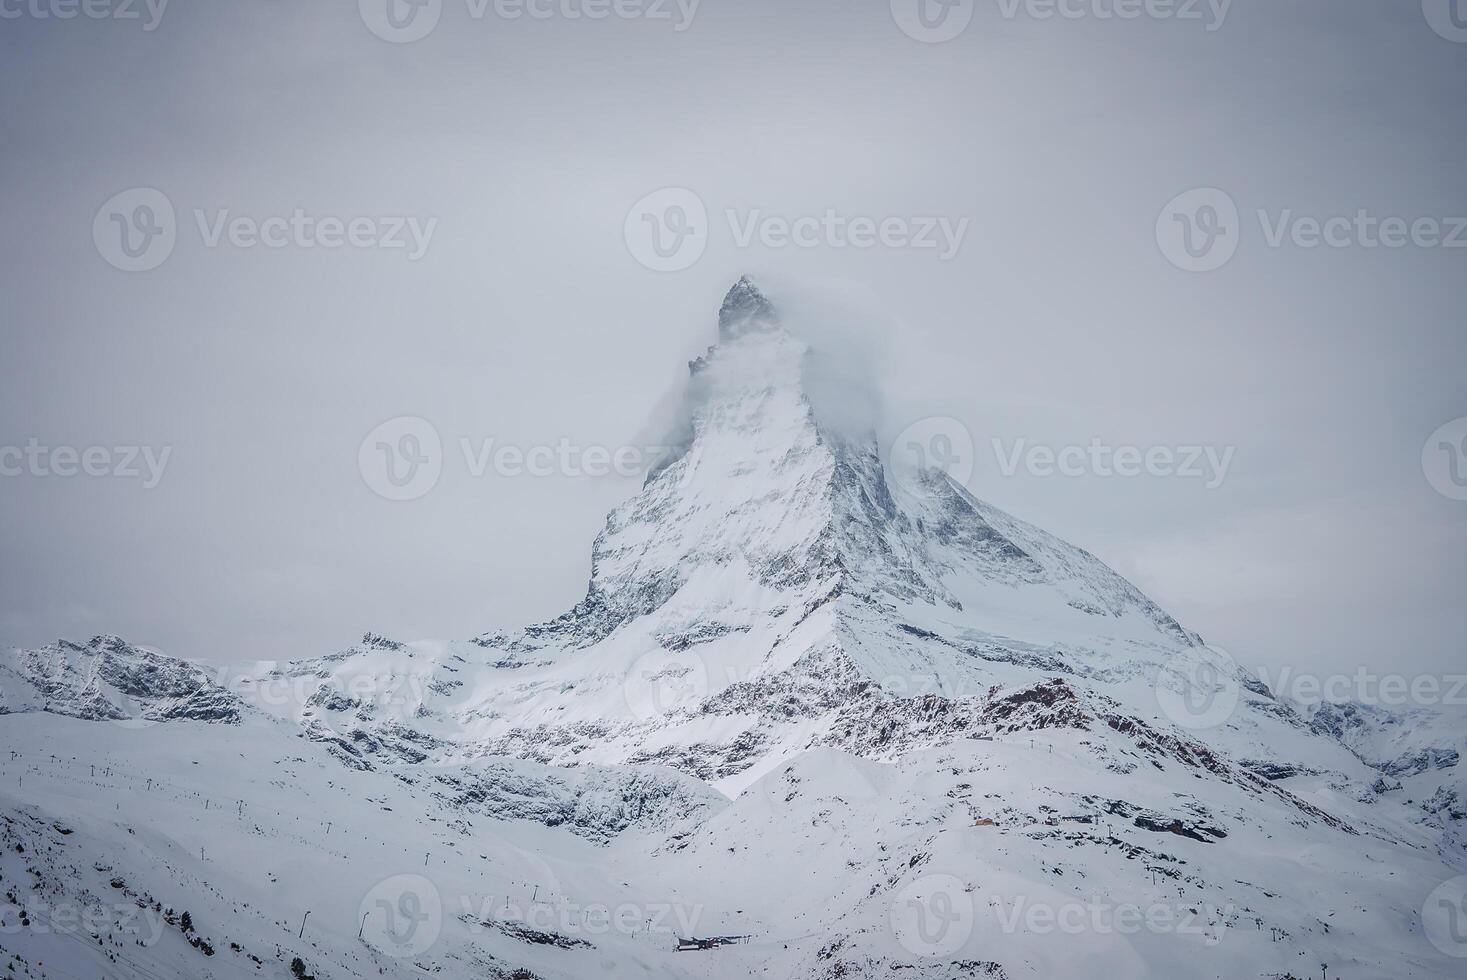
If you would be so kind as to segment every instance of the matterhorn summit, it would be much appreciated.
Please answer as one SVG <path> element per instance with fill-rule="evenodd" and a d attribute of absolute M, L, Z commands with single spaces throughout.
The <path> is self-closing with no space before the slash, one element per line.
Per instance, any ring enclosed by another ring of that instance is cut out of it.
<path fill-rule="evenodd" d="M 778 329 L 779 318 L 772 304 L 748 276 L 744 276 L 729 289 L 719 310 L 719 338 L 724 341 L 733 340 L 743 332 Z"/>
<path fill-rule="evenodd" d="M 1462 719 L 1332 705 L 1305 713 L 1182 624 L 1096 557 L 984 502 L 937 468 L 895 475 L 875 435 L 829 401 L 828 353 L 747 276 L 724 296 L 707 352 L 692 362 L 667 452 L 595 537 L 586 592 L 555 619 L 460 640 L 409 640 L 376 634 L 314 659 L 210 666 L 104 636 L 0 656 L 0 880 L 11 908 L 0 945 L 31 977 L 416 977 L 581 980 L 586 977 L 1037 978 L 1080 976 L 1450 977 L 1466 949 L 1446 915 L 1466 885 L 1458 784 Z"/>

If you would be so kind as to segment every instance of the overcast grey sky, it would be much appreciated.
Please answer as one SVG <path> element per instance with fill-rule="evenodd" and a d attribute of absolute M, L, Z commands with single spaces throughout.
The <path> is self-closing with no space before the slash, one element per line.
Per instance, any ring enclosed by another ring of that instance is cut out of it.
<path fill-rule="evenodd" d="M 617 446 L 637 441 L 712 335 L 722 293 L 742 271 L 845 295 L 880 323 L 888 435 L 927 417 L 956 418 L 971 438 L 973 492 L 1094 552 L 1247 665 L 1442 670 L 1461 665 L 1467 504 L 1434 489 L 1422 457 L 1429 435 L 1467 413 L 1467 252 L 1416 234 L 1399 247 L 1368 247 L 1370 220 L 1439 218 L 1467 215 L 1467 10 L 1430 0 L 1250 0 L 1119 19 L 1115 0 L 1074 0 L 1046 19 L 1044 1 L 978 0 L 948 9 L 894 3 L 709 0 L 593 19 L 597 0 L 560 0 L 515 19 L 468 0 L 430 0 L 420 40 L 405 0 L 353 3 L 174 3 L 126 17 L 56 19 L 54 0 L 0 0 L 1 214 L 0 447 L 103 447 L 92 468 L 128 471 L 116 446 L 170 451 L 155 487 L 140 455 L 138 477 L 41 474 L 27 461 L 0 477 L 0 642 L 28 645 L 110 631 L 188 658 L 291 658 L 333 651 L 370 629 L 401 638 L 459 637 L 557 614 L 580 596 L 603 514 L 639 484 L 631 477 L 470 475 L 457 444 Z M 999 458 L 1022 445 L 1233 448 L 1221 485 L 1186 476 L 1006 475 Z M 400 415 L 427 418 L 446 444 L 443 471 L 432 491 L 407 503 L 382 499 L 361 476 L 357 450 L 376 425 Z M 633 205 L 664 187 L 690 190 L 709 212 L 698 260 L 678 271 L 651 270 Z M 778 243 L 778 222 L 829 213 L 842 219 L 967 222 L 955 254 L 888 241 L 864 249 L 821 229 L 810 247 Z M 122 271 L 121 233 L 159 227 L 131 188 L 157 189 L 175 211 L 173 249 L 150 271 Z M 277 223 L 273 248 L 219 222 L 290 215 L 367 221 L 339 248 Z M 1308 247 L 1311 219 L 1336 217 L 1334 246 Z M 1219 245 L 1203 203 L 1232 202 Z M 1196 252 L 1217 269 L 1188 272 L 1183 232 Z"/>

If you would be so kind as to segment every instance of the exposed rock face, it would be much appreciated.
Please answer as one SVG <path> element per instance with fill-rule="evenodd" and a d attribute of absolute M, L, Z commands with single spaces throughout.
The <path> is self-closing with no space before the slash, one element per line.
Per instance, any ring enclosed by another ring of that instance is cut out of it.
<path fill-rule="evenodd" d="M 1459 733 L 1433 731 L 1413 726 L 1413 721 L 1435 720 L 1435 713 L 1422 712 L 1411 715 L 1398 714 L 1382 707 L 1347 703 L 1339 704 L 1326 702 L 1318 706 L 1309 723 L 1312 730 L 1340 741 L 1361 757 L 1362 761 L 1390 776 L 1414 775 L 1437 769 L 1447 769 L 1457 766 L 1460 759 L 1459 751 L 1450 744 L 1422 744 L 1445 734 L 1449 737 Z"/>
<path fill-rule="evenodd" d="M 686 831 L 726 805 L 726 799 L 695 780 L 670 770 L 586 767 L 550 772 L 541 767 L 503 759 L 473 764 L 462 770 L 437 774 L 438 792 L 456 807 L 504 820 L 528 820 L 550 827 L 563 827 L 596 843 L 605 843 L 629 829 L 655 830 L 670 836 Z"/>
<path fill-rule="evenodd" d="M 1341 743 L 1365 764 L 1383 775 L 1376 783 L 1381 792 L 1402 791 L 1406 797 L 1420 803 L 1428 812 L 1448 820 L 1462 820 L 1461 808 L 1454 803 L 1459 796 L 1467 796 L 1467 772 L 1459 765 L 1462 751 L 1467 751 L 1467 718 L 1460 707 L 1439 709 L 1428 706 L 1401 708 L 1370 704 L 1324 702 L 1314 707 L 1307 723 L 1311 731 Z"/>
<path fill-rule="evenodd" d="M 244 703 L 216 683 L 205 668 L 129 644 L 114 635 L 98 635 L 84 645 L 62 640 L 41 649 L 0 651 L 0 712 L 44 711 L 91 720 L 128 721 L 157 721 L 181 719 L 231 724 L 238 723 Z"/>
<path fill-rule="evenodd" d="M 752 330 L 773 330 L 779 327 L 779 318 L 774 307 L 749 277 L 744 276 L 726 294 L 719 311 L 719 339 L 726 341 L 734 339 L 744 332 Z"/>

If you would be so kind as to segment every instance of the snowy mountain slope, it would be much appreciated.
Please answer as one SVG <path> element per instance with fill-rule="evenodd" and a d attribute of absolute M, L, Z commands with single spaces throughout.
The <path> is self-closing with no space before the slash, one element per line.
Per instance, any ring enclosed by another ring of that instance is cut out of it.
<path fill-rule="evenodd" d="M 748 929 L 772 941 L 749 949 L 751 963 L 770 956 L 791 977 L 983 976 L 1038 977 L 1109 975 L 1152 977 L 1317 976 L 1319 962 L 1330 963 L 1330 977 L 1448 976 L 1455 967 L 1420 937 L 1420 910 L 1425 892 L 1444 876 L 1428 835 L 1395 822 L 1372 826 L 1350 812 L 1352 801 L 1316 787 L 1314 801 L 1345 815 L 1338 825 L 1300 813 L 1276 797 L 1241 795 L 1209 777 L 1176 782 L 1174 763 L 1124 774 L 1097 762 L 1129 751 L 1117 733 L 1055 730 L 978 741 L 960 741 L 882 765 L 827 751 L 802 756 L 712 820 L 671 861 L 677 873 L 715 877 L 730 902 L 764 912 Z"/>
<path fill-rule="evenodd" d="M 392 772 L 344 767 L 325 744 L 291 735 L 289 726 L 256 716 L 235 727 L 180 720 L 139 729 L 43 714 L 0 717 L 0 738 L 20 751 L 0 764 L 0 947 L 43 977 L 283 977 L 297 955 L 316 976 L 580 978 L 588 975 L 686 977 L 1054 977 L 1112 968 L 1136 977 L 1309 975 L 1323 961 L 1337 977 L 1448 977 L 1454 964 L 1421 938 L 1424 897 L 1451 871 L 1429 828 L 1411 824 L 1406 807 L 1361 804 L 1321 780 L 1286 791 L 1215 756 L 1203 746 L 1103 717 L 1110 706 L 1054 685 L 993 707 L 993 733 L 877 763 L 825 747 L 797 756 L 731 803 L 696 806 L 692 822 L 651 820 L 606 836 L 544 818 L 568 776 L 528 762 L 510 762 L 488 816 L 478 795 L 443 792 L 466 776 L 455 769 L 399 763 Z M 713 951 L 675 953 L 675 935 L 748 937 Z M 616 827 L 631 802 L 611 795 L 584 826 Z"/>
<path fill-rule="evenodd" d="M 640 971 L 647 960 L 672 959 L 672 896 L 641 893 L 605 846 L 623 836 L 638 837 L 636 854 L 650 849 L 639 837 L 689 815 L 641 792 L 634 812 L 613 785 L 593 785 L 585 773 L 574 806 L 547 817 L 575 773 L 549 773 L 529 762 L 504 763 L 501 773 L 443 770 L 394 776 L 343 767 L 323 745 L 293 736 L 288 728 L 258 717 L 235 727 L 180 721 L 139 729 L 40 714 L 0 717 L 0 743 L 18 748 L 18 757 L 0 756 L 0 891 L 0 947 L 53 977 L 283 977 L 296 955 L 321 977 L 420 975 L 421 968 L 451 976 L 572 978 L 611 963 L 621 976 Z M 664 915 L 656 937 L 600 929 L 583 914 L 596 904 Z M 414 938 L 400 921 L 395 943 L 378 897 L 397 910 L 402 894 L 411 894 L 425 920 Z M 536 928 L 583 937 L 563 949 L 526 934 Z M 210 954 L 191 944 L 177 923 L 185 910 Z M 492 916 L 518 924 L 510 931 L 482 924 Z M 715 800 L 686 788 L 696 810 Z"/>
<path fill-rule="evenodd" d="M 1467 867 L 1453 785 L 1463 727 L 1447 713 L 1403 715 L 1350 705 L 1312 711 L 1280 699 L 1091 555 L 980 501 L 937 471 L 901 472 L 831 398 L 827 365 L 746 279 L 724 299 L 716 345 L 695 362 L 671 450 L 596 538 L 586 596 L 556 620 L 464 641 L 399 641 L 371 633 L 343 651 L 294 664 L 264 660 L 211 671 L 110 637 L 0 654 L 0 768 L 1 871 L 17 905 L 118 906 L 193 909 L 194 933 L 166 919 L 106 968 L 123 977 L 283 975 L 294 955 L 324 976 L 622 977 L 1071 976 L 1109 967 L 1138 976 L 1289 976 L 1424 977 L 1454 976 L 1432 890 Z M 0 946 L 64 975 L 93 976 L 104 952 L 89 931 L 0 929 Z M 672 935 L 743 937 L 716 949 L 674 953 Z"/>
<path fill-rule="evenodd" d="M 1369 766 L 1382 774 L 1376 785 L 1377 791 L 1418 805 L 1452 827 L 1462 827 L 1461 821 L 1467 820 L 1467 772 L 1461 765 L 1463 754 L 1467 752 L 1467 718 L 1462 711 L 1420 706 L 1399 710 L 1375 704 L 1325 702 L 1305 709 L 1312 730 L 1340 742 Z"/>
<path fill-rule="evenodd" d="M 1419 708 L 1397 712 L 1383 706 L 1352 703 L 1340 704 L 1325 702 L 1307 710 L 1311 729 L 1336 739 L 1374 768 L 1398 777 L 1457 767 L 1460 755 L 1458 745 L 1464 745 L 1462 720 L 1430 708 Z"/>
<path fill-rule="evenodd" d="M 117 636 L 101 635 L 82 645 L 63 640 L 36 650 L 0 650 L 0 712 L 46 711 L 85 719 L 144 722 L 186 718 L 227 724 L 238 723 L 244 704 L 216 683 L 212 669 L 168 657 L 154 650 L 132 646 Z"/>

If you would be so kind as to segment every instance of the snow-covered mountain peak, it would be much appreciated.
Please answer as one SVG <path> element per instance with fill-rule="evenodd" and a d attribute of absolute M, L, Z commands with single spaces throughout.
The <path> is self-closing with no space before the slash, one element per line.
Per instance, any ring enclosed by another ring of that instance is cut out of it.
<path fill-rule="evenodd" d="M 937 469 L 892 476 L 875 441 L 832 396 L 830 358 L 794 304 L 780 314 L 746 278 L 723 301 L 718 342 L 693 364 L 672 449 L 596 537 L 585 598 L 553 621 L 464 641 L 400 641 L 371 632 L 340 652 L 290 664 L 268 659 L 215 671 L 110 637 L 0 653 L 0 736 L 11 749 L 0 786 L 0 868 L 9 901 L 47 928 L 21 933 L 15 971 L 33 977 L 269 977 L 309 975 L 570 980 L 586 976 L 1011 979 L 1074 975 L 1073 965 L 1128 976 L 1307 976 L 1432 978 L 1453 975 L 1421 936 L 1442 878 L 1462 866 L 1464 725 L 1458 714 L 1328 704 L 1306 712 L 1221 660 L 1182 693 L 1205 695 L 1207 718 L 1187 720 L 1173 696 L 1202 641 L 1095 556 L 987 504 Z M 1015 926 L 1020 902 L 1058 915 L 1096 908 L 1177 915 L 1195 927 L 1144 935 L 1101 926 L 1057 935 Z M 627 933 L 595 931 L 578 911 L 611 906 L 651 913 L 668 899 L 688 917 L 679 935 L 745 939 L 679 952 L 644 913 Z M 109 895 L 119 903 L 88 940 L 50 930 L 45 909 L 60 896 L 93 910 Z M 112 941 L 118 910 L 158 913 L 154 945 Z M 959 927 L 941 944 L 910 913 L 925 906 Z"/>
<path fill-rule="evenodd" d="M 461 644 L 372 642 L 285 669 L 243 669 L 229 691 L 350 751 L 399 759 L 517 755 L 558 762 L 660 762 L 735 790 L 788 756 L 820 744 L 857 747 L 865 741 L 846 734 L 849 718 L 882 717 L 890 731 L 926 731 L 918 710 L 883 703 L 932 693 L 949 701 L 984 695 L 995 686 L 1022 688 L 1060 676 L 1083 682 L 1136 687 L 1116 692 L 1135 712 L 1156 713 L 1148 684 L 1158 667 L 1199 640 L 1097 558 L 978 500 L 939 471 L 892 481 L 873 433 L 848 424 L 821 388 L 831 361 L 804 340 L 799 316 L 781 321 L 766 295 L 746 277 L 734 285 L 721 305 L 719 342 L 693 364 L 671 450 L 637 493 L 613 510 L 593 545 L 590 580 L 582 600 L 555 619 Z M 264 703 L 284 678 L 292 689 L 282 704 Z"/>
<path fill-rule="evenodd" d="M 1200 640 L 1095 557 L 974 498 L 939 471 L 893 482 L 873 432 L 854 425 L 829 401 L 826 353 L 804 341 L 801 322 L 781 321 L 767 297 L 747 277 L 735 284 L 722 304 L 720 341 L 693 364 L 672 449 L 637 494 L 613 510 L 593 546 L 591 577 L 584 598 L 561 617 L 514 632 L 485 634 L 475 641 L 512 688 L 484 683 L 476 695 L 453 699 L 452 716 L 468 720 L 469 741 L 498 752 L 599 761 L 654 760 L 737 786 L 789 754 L 823 742 L 839 711 L 865 712 L 864 699 L 920 690 L 957 698 L 985 692 L 996 683 L 1028 685 L 1055 674 L 1134 681 Z M 466 733 L 455 723 L 440 734 L 460 744 Z M 682 692 L 672 703 L 655 689 L 665 684 Z"/>
<path fill-rule="evenodd" d="M 172 658 L 145 647 L 135 646 L 114 635 L 102 633 L 83 645 L 62 639 L 38 649 L 0 651 L 0 713 L 42 711 L 92 720 L 140 722 L 182 718 L 237 724 L 244 703 L 215 681 L 208 670 L 198 665 Z"/>
<path fill-rule="evenodd" d="M 722 340 L 730 340 L 746 332 L 764 332 L 777 329 L 780 325 L 780 320 L 774 306 L 749 276 L 743 276 L 733 285 L 725 296 L 719 311 L 719 335 Z"/>

